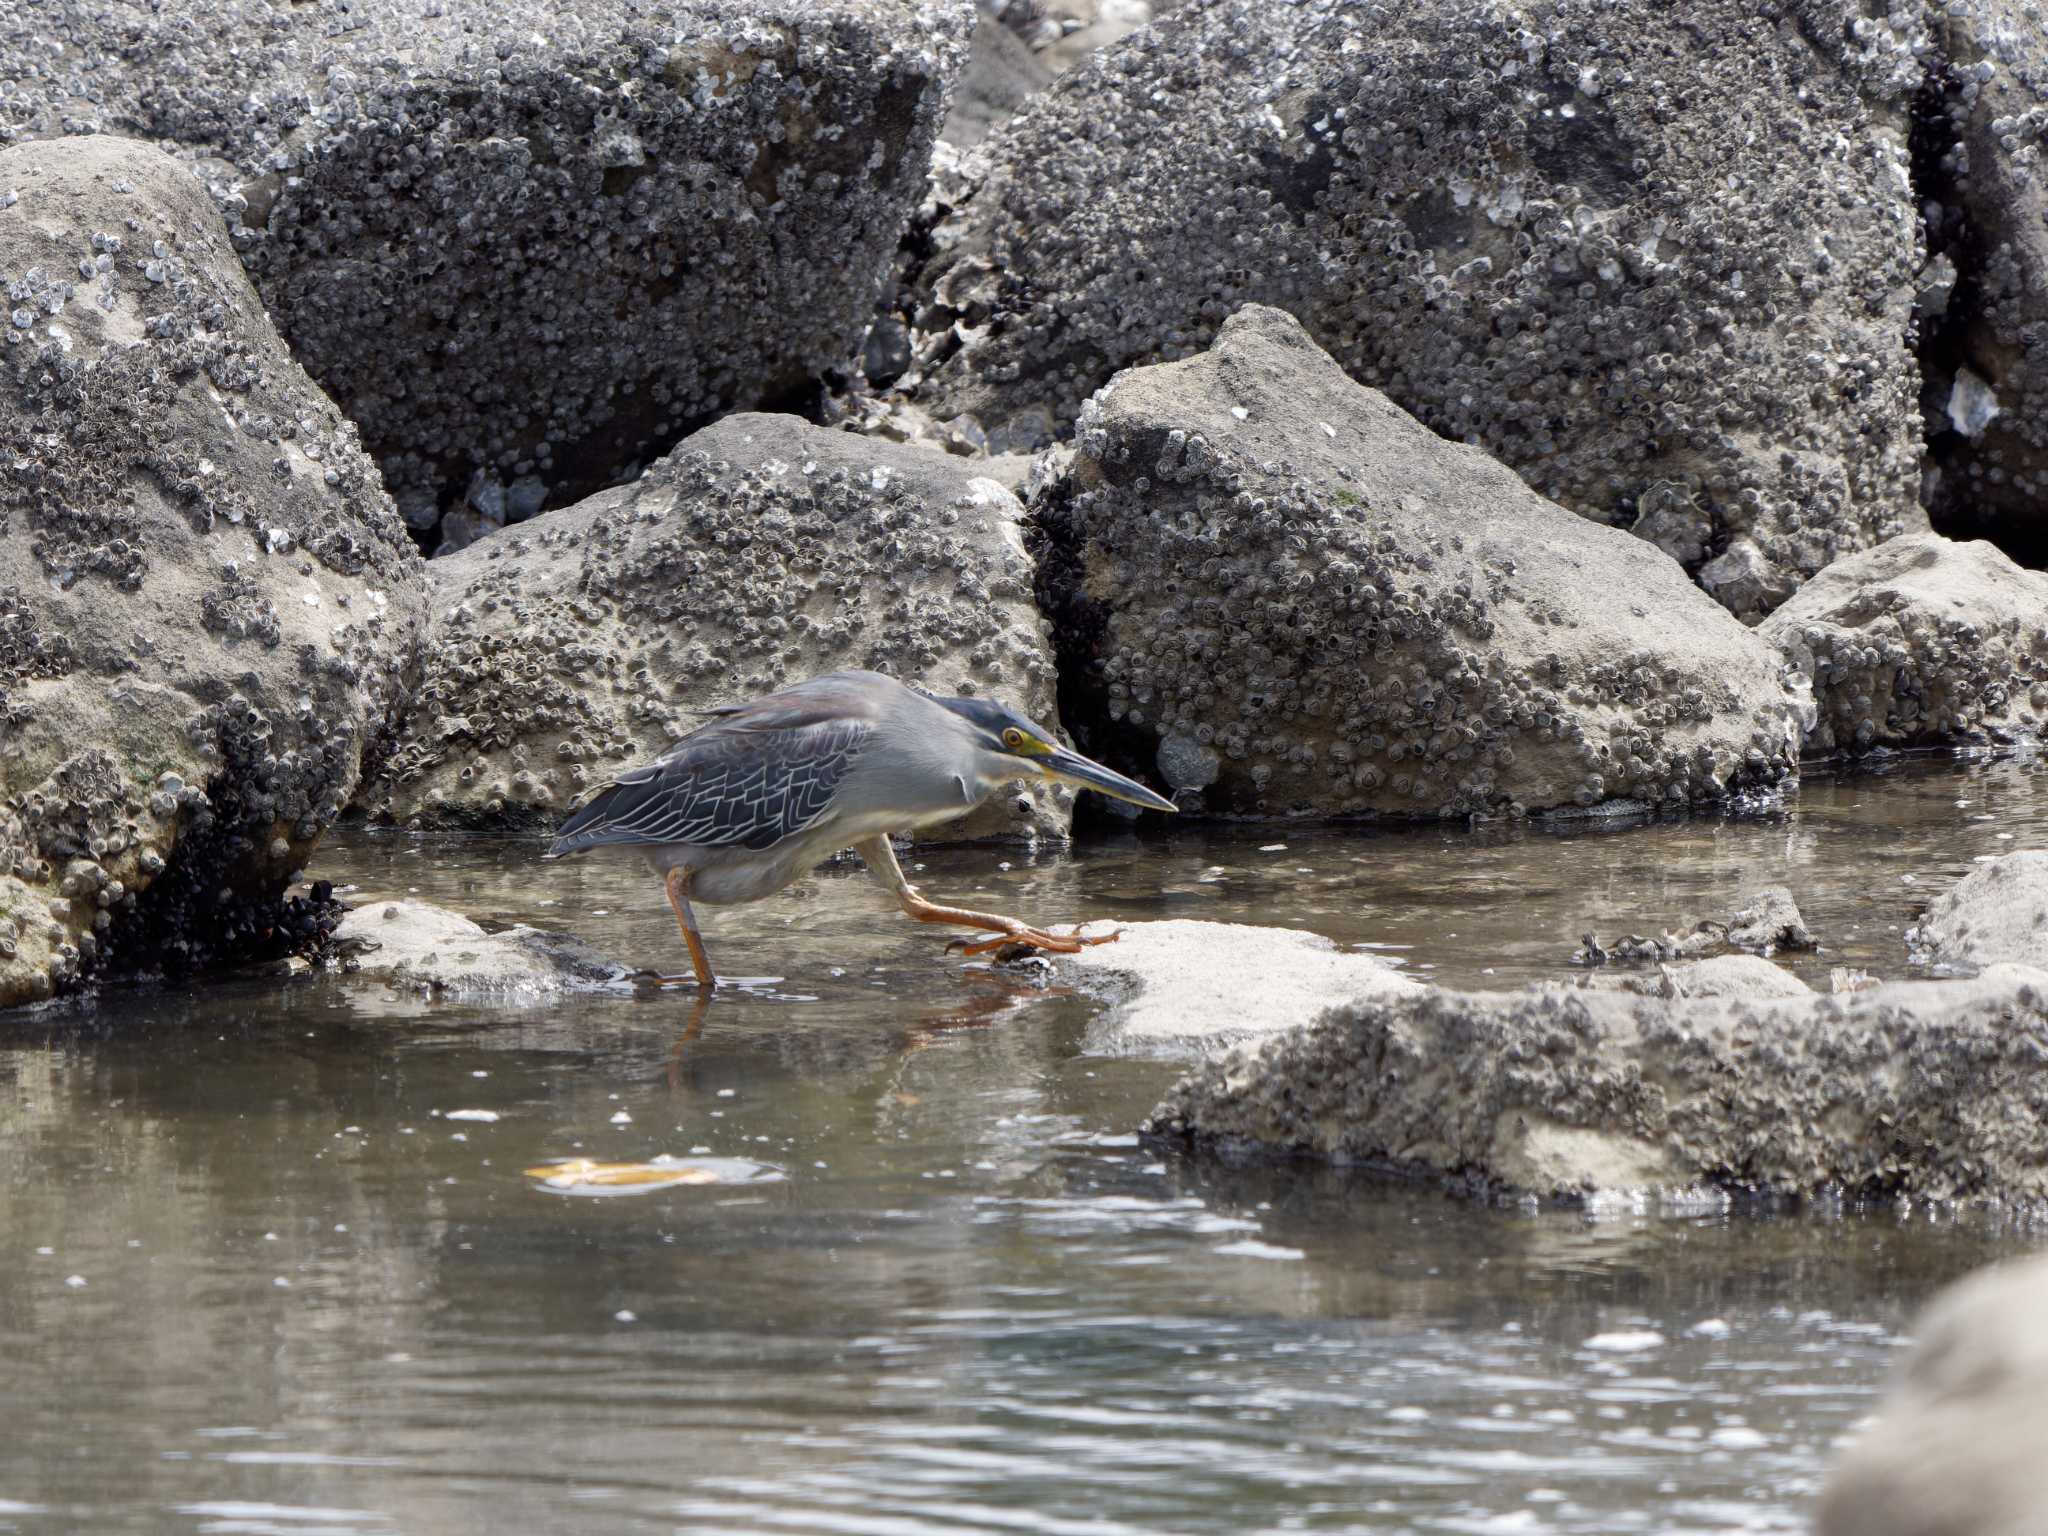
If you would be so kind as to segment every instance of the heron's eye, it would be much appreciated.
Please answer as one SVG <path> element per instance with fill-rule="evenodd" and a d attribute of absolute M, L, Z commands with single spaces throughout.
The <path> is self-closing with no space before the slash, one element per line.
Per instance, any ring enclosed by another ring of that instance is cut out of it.
<path fill-rule="evenodd" d="M 1007 749 L 1014 751 L 1021 749 L 1025 742 L 1025 733 L 1014 727 L 1004 729 L 1001 739 Z"/>

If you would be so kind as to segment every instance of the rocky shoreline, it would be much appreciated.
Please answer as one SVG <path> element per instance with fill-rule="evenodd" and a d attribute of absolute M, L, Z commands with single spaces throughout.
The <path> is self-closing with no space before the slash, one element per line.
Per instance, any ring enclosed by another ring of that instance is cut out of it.
<path fill-rule="evenodd" d="M 1459 818 L 1710 804 L 1795 783 L 1803 756 L 2030 741 L 2048 704 L 2048 586 L 1977 531 L 2027 558 L 2032 238 L 2038 60 L 1992 3 L 1851 17 L 1805 0 L 1754 41 L 1736 7 L 1549 17 L 1522 31 L 1446 0 L 1403 0 L 1366 37 L 1336 0 L 975 6 L 967 0 L 692 0 L 659 25 L 633 8 L 510 3 L 414 25 L 386 0 L 334 27 L 329 4 L 172 23 L 136 8 L 51 4 L 0 19 L 0 720 L 0 1006 L 59 994 L 99 968 L 228 960 L 275 942 L 282 893 L 326 826 L 350 811 L 407 826 L 536 827 L 602 769 L 661 748 L 706 708 L 850 660 L 1060 718 L 1081 747 L 1205 814 Z M 1035 794 L 992 806 L 958 835 L 1058 843 L 1072 806 Z"/>
<path fill-rule="evenodd" d="M 843 666 L 1009 703 L 1201 818 L 1517 823 L 1528 818 L 1701 812 L 1788 796 L 1814 762 L 2037 744 L 2048 693 L 2048 28 L 2018 0 L 1699 0 L 1690 6 L 1531 0 L 595 0 L 46 0 L 0 7 L 0 1010 L 44 1004 L 119 975 L 181 975 L 318 954 L 361 987 L 519 1007 L 634 986 L 634 974 L 573 937 L 388 899 L 345 912 L 305 869 L 339 821 L 533 836 L 619 767 L 659 752 L 716 708 Z M 1736 1196 L 2048 1213 L 2048 852 L 1985 859 L 1903 934 L 1904 982 L 1838 970 L 1825 993 L 1773 961 L 1815 940 L 1784 890 L 1679 933 L 1587 935 L 1550 982 L 1516 991 L 1452 990 L 1304 933 L 1193 921 L 1150 922 L 1056 967 L 1062 983 L 1102 1000 L 1084 1048 L 1189 1061 L 1146 1135 L 1198 1156 L 1300 1158 L 1397 1172 L 1490 1200 L 1591 1203 Z M 2042 1505 L 2028 1465 L 2048 1414 L 2039 1268 L 1992 1276 L 1935 1311 L 1890 1403 L 1822 1504 L 1825 1531 L 2018 1530 Z M 1050 787 L 1001 796 L 937 836 L 1040 847 L 1075 835 L 1073 797 Z"/>
<path fill-rule="evenodd" d="M 32 1002 L 137 963 L 200 966 L 289 946 L 285 891 L 328 825 L 350 811 L 409 828 L 544 826 L 600 774 L 662 748 L 709 707 L 846 663 L 1016 702 L 1198 815 L 1485 818 L 1714 804 L 1791 785 L 1814 756 L 2031 741 L 2048 703 L 2048 580 L 1994 546 L 1927 530 L 1988 528 L 2024 553 L 2010 493 L 1951 516 L 1954 477 L 2025 487 L 2026 300 L 1990 273 L 2029 271 L 2028 239 L 1983 200 L 2031 195 L 2031 60 L 1989 7 L 1831 26 L 1825 6 L 1799 7 L 1735 85 L 1720 9 L 1687 23 L 1698 79 L 1659 98 L 1650 72 L 1672 22 L 1648 12 L 1518 34 L 1449 4 L 1404 3 L 1362 49 L 1344 7 L 1214 0 L 1151 12 L 868 0 L 798 15 L 773 0 L 699 1 L 673 37 L 600 7 L 542 39 L 504 9 L 500 47 L 437 24 L 396 54 L 385 11 L 346 33 L 267 34 L 233 112 L 208 66 L 173 106 L 150 82 L 227 38 L 64 5 L 0 27 L 0 275 L 7 283 L 0 477 L 0 1003 Z M 1846 1036 L 1878 1019 L 2013 1019 L 2030 980 L 1801 998 L 1726 964 L 1627 990 L 1508 999 L 1384 998 L 1328 1020 L 1261 1069 L 1342 1083 L 1337 1067 L 1406 1053 L 1423 1075 L 1575 1038 L 1640 1053 L 1622 1078 L 1740 1077 L 1739 1038 Z M 1250 1109 L 1249 1067 L 1236 1058 L 1160 1120 L 1191 1135 L 1411 1162 L 1417 1128 L 1367 1130 L 1396 1107 Z M 1933 90 L 1970 164 L 1945 163 L 1941 220 L 1914 214 L 1907 105 Z M 1060 842 L 1073 806 L 1049 791 L 1003 800 L 948 835 Z M 1793 100 L 1826 171 L 1793 179 L 1734 129 Z M 1418 1159 L 1491 1180 L 1500 1111 Z M 1926 337 L 2007 337 L 2005 370 L 1977 356 L 1943 394 Z M 1960 938 L 1915 934 L 1934 965 L 1984 971 L 1985 935 L 2020 921 L 2009 906 Z M 1730 1145 L 1682 1174 L 1818 1185 Z M 1816 196 L 1857 213 L 1817 255 L 1789 243 Z M 1697 960 L 1698 935 L 1597 941 L 1581 953 Z M 722 274 L 675 307 L 677 243 L 687 226 Z M 1120 226 L 1162 241 L 1141 280 L 1093 251 Z M 361 260 L 390 241 L 372 201 L 399 198 L 420 232 L 401 259 Z M 1557 1064 L 1541 1093 L 1608 1103 L 1617 1084 Z M 38 65 L 39 27 L 100 65 L 91 80 Z M 820 389 L 815 417 L 745 411 L 798 381 Z M 1215 56 L 1245 65 L 1162 99 L 1156 83 Z M 619 277 L 561 308 L 555 264 Z M 447 189 L 466 176 L 464 198 L 519 211 L 486 236 Z M 505 346 L 526 357 L 481 388 L 467 369 Z M 1711 110 L 1690 150 L 1649 131 Z M 1956 265 L 1973 219 L 2007 243 Z M 1287 106 L 1242 124 L 1248 90 Z"/>

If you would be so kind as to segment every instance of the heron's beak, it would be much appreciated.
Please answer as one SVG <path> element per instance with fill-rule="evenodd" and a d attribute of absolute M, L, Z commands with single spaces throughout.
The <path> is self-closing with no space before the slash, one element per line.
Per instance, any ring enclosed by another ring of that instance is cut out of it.
<path fill-rule="evenodd" d="M 1175 804 L 1138 783 L 1063 747 L 1038 761 L 1048 777 L 1065 781 L 1150 810 L 1172 813 L 1179 809 Z"/>

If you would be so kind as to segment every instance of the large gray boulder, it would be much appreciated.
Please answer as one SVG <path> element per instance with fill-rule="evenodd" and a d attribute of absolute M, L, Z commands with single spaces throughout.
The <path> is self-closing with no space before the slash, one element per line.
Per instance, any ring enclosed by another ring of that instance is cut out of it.
<path fill-rule="evenodd" d="M 86 137 L 0 150 L 0 655 L 0 1007 L 49 996 L 100 963 L 156 965 L 245 950 L 272 937 L 287 877 L 347 802 L 403 699 L 425 613 L 422 565 L 352 426 L 301 372 L 268 320 L 202 187 L 174 161 L 146 145 Z"/>
<path fill-rule="evenodd" d="M 1121 374 L 1082 413 L 1071 457 L 1034 490 L 1041 596 L 1062 652 L 1062 693 L 1085 749 L 1127 771 L 1161 776 L 1193 806 L 1245 813 L 1502 814 L 1625 799 L 1656 805 L 1706 801 L 1793 775 L 1807 706 L 1768 647 L 1688 582 L 1678 564 L 1646 542 L 1564 512 L 1479 450 L 1444 442 L 1375 391 L 1353 383 L 1286 313 L 1250 306 L 1229 320 L 1203 355 Z"/>
<path fill-rule="evenodd" d="M 489 537 L 430 565 L 435 619 L 421 688 L 401 742 L 364 798 L 375 816 L 415 826 L 551 823 L 590 785 L 659 751 L 703 722 L 694 711 L 743 700 L 824 671 L 866 666 L 942 692 L 998 695 L 1049 725 L 1056 712 L 1052 653 L 1035 606 L 1017 499 L 962 458 L 812 427 L 793 417 L 740 414 L 696 434 L 634 483 Z M 948 836 L 1064 837 L 1071 798 L 1059 789 L 1018 789 L 947 829 Z"/>
<path fill-rule="evenodd" d="M 2022 850 L 1981 862 L 1932 904 L 1919 923 L 1907 933 L 1907 942 L 1920 962 L 1950 970 L 1977 971 L 2003 962 L 2048 967 L 2048 850 Z"/>
<path fill-rule="evenodd" d="M 2048 1441 L 2048 1257 L 2038 1256 L 1982 1270 L 1942 1291 L 1910 1326 L 1913 1342 L 1872 1425 L 1860 1429 L 1828 1479 L 1816 1511 L 1814 1536 L 2038 1536 L 2048 1528 L 2048 1472 L 2041 1453 Z"/>
<path fill-rule="evenodd" d="M 1039 444 L 1070 429 L 1088 396 L 1120 369 L 1198 352 L 1235 308 L 1252 301 L 1292 311 L 1344 368 L 1447 437 L 1483 446 L 1567 508 L 1637 529 L 1707 578 L 1736 612 L 1760 613 L 1833 558 L 1926 523 L 1919 509 L 1917 365 L 1907 343 L 1920 245 L 1906 137 L 1922 36 L 1910 7 L 1890 21 L 1838 0 L 1800 0 L 1766 21 L 1747 0 L 1589 6 L 1549 0 L 1513 9 L 1468 1 L 1192 0 L 1067 74 L 990 142 L 987 176 L 945 230 L 924 281 L 922 402 L 935 417 L 974 416 L 998 450 Z"/>
<path fill-rule="evenodd" d="M 1716 1187 L 1781 1195 L 1931 1200 L 2048 1210 L 2048 970 L 1999 965 L 1970 980 L 1897 983 L 1835 996 L 1654 998 L 1562 987 L 1517 994 L 1428 993 L 1377 997 L 1332 1009 L 1314 1022 L 1201 1067 L 1176 1086 L 1147 1127 L 1152 1135 L 1227 1151 L 1313 1156 L 1430 1174 L 1477 1193 L 1575 1199 L 1595 1194 Z"/>
<path fill-rule="evenodd" d="M 1818 753 L 2008 742 L 2037 736 L 2048 713 L 2048 575 L 2022 569 L 1989 542 L 1958 543 L 1929 533 L 1895 539 L 1837 562 L 1816 576 L 1760 626 L 1759 633 L 1785 655 L 1811 686 L 1817 710 L 1808 748 Z"/>
<path fill-rule="evenodd" d="M 425 530 L 462 497 L 502 521 L 597 490 L 710 417 L 787 395 L 853 359 L 924 174 L 974 14 L 970 0 L 524 0 L 236 0 L 165 7 L 146 0 L 45 0 L 0 6 L 0 133 L 111 132 L 178 145 L 216 188 L 262 297 L 305 367 L 357 421 L 410 522 Z"/>

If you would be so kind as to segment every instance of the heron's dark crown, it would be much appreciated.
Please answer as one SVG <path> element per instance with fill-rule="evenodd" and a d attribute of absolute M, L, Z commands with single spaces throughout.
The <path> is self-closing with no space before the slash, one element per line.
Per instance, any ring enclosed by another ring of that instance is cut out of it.
<path fill-rule="evenodd" d="M 1046 729 L 1008 706 L 994 700 L 975 697 L 948 697 L 933 695 L 934 701 L 961 717 L 983 733 L 986 745 L 993 751 L 1007 751 L 1001 741 L 1003 731 L 1010 728 L 1021 729 L 1034 738 L 1050 742 L 1058 741 Z"/>

